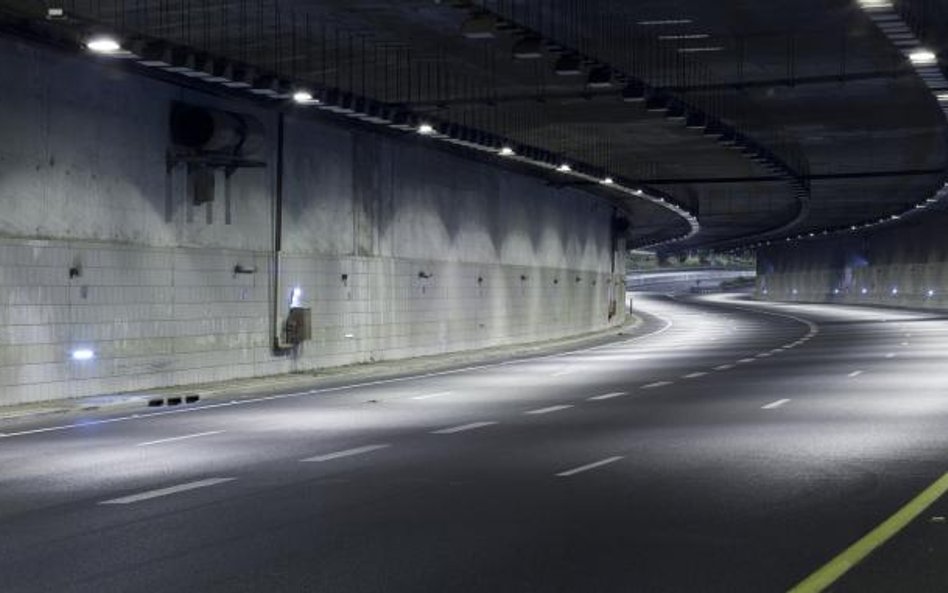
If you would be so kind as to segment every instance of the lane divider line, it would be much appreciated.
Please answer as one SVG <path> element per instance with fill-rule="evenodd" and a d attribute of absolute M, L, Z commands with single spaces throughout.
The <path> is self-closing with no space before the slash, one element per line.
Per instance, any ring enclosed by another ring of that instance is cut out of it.
<path fill-rule="evenodd" d="M 774 409 L 782 406 L 786 404 L 792 400 L 785 398 L 784 399 L 780 399 L 770 403 L 763 406 L 762 405 L 762 409 Z"/>
<path fill-rule="evenodd" d="M 683 376 L 683 378 L 688 379 L 692 379 L 701 377 L 706 375 L 709 373 L 702 371 L 698 371 L 696 372 L 690 373 Z"/>
<path fill-rule="evenodd" d="M 823 591 L 840 579 L 843 575 L 862 561 L 870 554 L 902 530 L 939 499 L 948 491 L 948 472 L 939 478 L 885 521 L 791 589 L 788 593 L 815 593 Z"/>
<path fill-rule="evenodd" d="M 568 375 L 574 372 L 574 369 L 564 369 L 551 373 L 550 377 L 559 377 L 563 376 Z"/>
<path fill-rule="evenodd" d="M 749 363 L 754 362 L 755 358 L 743 358 L 739 360 L 736 362 L 740 364 L 745 364 Z"/>
<path fill-rule="evenodd" d="M 669 381 L 659 381 L 653 383 L 647 384 L 642 386 L 641 389 L 650 389 L 657 388 L 673 384 L 673 382 Z"/>
<path fill-rule="evenodd" d="M 527 411 L 523 414 L 532 415 L 540 415 L 559 411 L 568 409 L 574 406 L 570 404 L 565 404 L 563 405 L 555 405 L 533 410 Z"/>
<path fill-rule="evenodd" d="M 612 392 L 599 395 L 589 397 L 587 400 L 592 401 L 601 401 L 615 398 L 620 397 L 627 395 L 627 392 Z"/>
<path fill-rule="evenodd" d="M 390 447 L 390 444 L 377 444 L 369 445 L 347 449 L 307 458 L 301 460 L 301 462 L 323 462 L 367 453 Z"/>
<path fill-rule="evenodd" d="M 558 477 L 568 477 L 618 461 L 624 458 L 622 456 L 614 456 L 571 469 L 554 474 Z"/>
<path fill-rule="evenodd" d="M 416 400 L 424 400 L 442 397 L 450 395 L 454 392 L 450 391 L 442 391 L 444 392 L 439 392 L 420 395 L 411 397 Z"/>
<path fill-rule="evenodd" d="M 863 374 L 863 370 L 857 370 L 850 372 L 847 376 L 850 378 L 854 378 L 859 376 L 859 375 Z"/>
<path fill-rule="evenodd" d="M 431 434 L 453 434 L 467 431 L 498 424 L 496 421 L 483 421 L 479 422 L 475 422 L 431 431 Z"/>
<path fill-rule="evenodd" d="M 733 369 L 735 365 L 731 364 L 723 364 L 712 368 L 715 371 L 721 371 Z"/>
<path fill-rule="evenodd" d="M 108 500 L 100 502 L 101 505 L 126 505 L 180 493 L 230 482 L 236 479 L 231 477 L 219 477 L 201 480 L 149 491 L 123 497 Z"/>
<path fill-rule="evenodd" d="M 186 435 L 138 443 L 136 446 L 140 447 L 144 447 L 180 441 L 215 435 L 226 431 L 221 430 L 211 431 Z"/>
<path fill-rule="evenodd" d="M 886 359 L 891 359 L 896 357 L 895 353 L 887 353 L 885 356 Z"/>

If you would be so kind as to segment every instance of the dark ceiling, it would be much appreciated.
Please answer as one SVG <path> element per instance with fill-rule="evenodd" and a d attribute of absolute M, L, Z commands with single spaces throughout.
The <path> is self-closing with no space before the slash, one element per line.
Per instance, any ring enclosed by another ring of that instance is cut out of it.
<path fill-rule="evenodd" d="M 476 128 L 660 192 L 698 215 L 702 231 L 671 248 L 726 247 L 854 224 L 905 210 L 932 194 L 946 180 L 946 120 L 935 99 L 903 54 L 854 0 L 488 0 L 212 0 L 65 0 L 63 7 L 77 22 L 106 24 L 122 35 L 162 39 L 262 68 L 315 89 L 340 89 L 443 122 Z M 636 81 L 735 130 L 787 167 L 780 175 L 707 135 L 622 98 L 623 87 Z M 633 246 L 680 235 L 687 226 L 675 215 L 641 199 L 623 198 L 631 215 Z M 921 40 L 936 52 L 945 47 L 948 12 L 939 0 L 913 0 L 895 5 Z M 10 14 L 44 13 L 50 3 L 4 0 Z M 542 55 L 536 59 L 514 59 L 515 45 L 538 36 Z M 555 65 L 563 56 L 580 56 L 582 75 L 557 75 Z M 590 72 L 607 65 L 613 86 L 593 89 L 586 83 Z M 482 40 L 463 36 L 473 16 L 493 23 Z"/>

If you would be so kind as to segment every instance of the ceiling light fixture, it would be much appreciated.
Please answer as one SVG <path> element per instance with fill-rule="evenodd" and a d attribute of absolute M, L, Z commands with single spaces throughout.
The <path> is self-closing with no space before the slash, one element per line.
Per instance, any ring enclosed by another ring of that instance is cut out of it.
<path fill-rule="evenodd" d="M 606 177 L 600 182 L 604 185 L 610 185 L 614 184 L 614 181 L 612 177 Z"/>
<path fill-rule="evenodd" d="M 678 48 L 678 53 L 686 54 L 689 53 L 703 53 L 723 51 L 725 48 L 722 46 L 702 46 L 698 47 L 690 47 Z"/>
<path fill-rule="evenodd" d="M 516 152 L 511 147 L 507 146 L 503 146 L 499 151 L 500 156 L 515 156 Z"/>
<path fill-rule="evenodd" d="M 909 53 L 908 57 L 912 64 L 917 65 L 930 65 L 937 62 L 937 55 L 930 51 L 925 49 L 918 49 Z"/>
<path fill-rule="evenodd" d="M 419 134 L 427 136 L 435 134 L 435 128 L 431 124 L 423 123 L 418 126 L 417 131 Z"/>
<path fill-rule="evenodd" d="M 565 173 L 573 171 L 570 165 L 565 163 L 564 163 L 557 167 L 557 171 Z"/>
<path fill-rule="evenodd" d="M 642 26 L 662 26 L 669 25 L 690 24 L 693 22 L 692 19 L 683 18 L 681 19 L 669 19 L 647 20 L 638 21 L 638 24 Z"/>
<path fill-rule="evenodd" d="M 113 55 L 122 51 L 122 48 L 120 44 L 115 38 L 104 35 L 94 37 L 87 41 L 86 48 L 90 51 L 98 54 L 107 55 Z"/>
<path fill-rule="evenodd" d="M 298 104 L 305 105 L 315 104 L 320 102 L 308 91 L 304 90 L 297 90 L 292 96 L 293 101 Z"/>
<path fill-rule="evenodd" d="M 665 41 L 684 40 L 689 40 L 706 39 L 710 37 L 710 34 L 705 34 L 689 34 L 667 35 L 659 35 L 657 39 Z"/>

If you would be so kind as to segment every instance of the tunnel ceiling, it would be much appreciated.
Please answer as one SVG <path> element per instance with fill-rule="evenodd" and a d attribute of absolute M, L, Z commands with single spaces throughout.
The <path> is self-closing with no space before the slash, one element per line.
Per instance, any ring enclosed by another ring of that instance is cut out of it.
<path fill-rule="evenodd" d="M 903 211 L 931 194 L 945 181 L 946 148 L 945 119 L 933 95 L 904 55 L 854 0 L 778 0 L 767 2 L 728 0 L 505 0 L 474 2 L 459 0 L 206 0 L 65 0 L 66 19 L 53 25 L 83 32 L 100 23 L 124 36 L 166 40 L 264 69 L 315 89 L 338 89 L 438 121 L 484 131 L 664 194 L 698 215 L 701 231 L 672 249 L 738 245 L 776 230 L 775 237 L 839 227 Z M 643 81 L 653 96 L 681 103 L 741 134 L 788 168 L 790 175 L 777 174 L 740 152 L 644 103 L 623 101 L 623 93 Z M 682 235 L 683 220 L 651 203 L 626 197 L 633 246 Z M 921 41 L 937 53 L 945 48 L 948 11 L 934 0 L 899 3 Z M 5 0 L 6 26 L 42 31 L 47 3 Z M 607 65 L 610 85 L 589 85 L 593 71 Z M 539 58 L 514 58 L 535 39 L 539 42 Z M 579 57 L 579 74 L 556 73 L 569 60 L 563 57 Z M 610 189 L 588 184 L 592 191 L 608 193 Z"/>

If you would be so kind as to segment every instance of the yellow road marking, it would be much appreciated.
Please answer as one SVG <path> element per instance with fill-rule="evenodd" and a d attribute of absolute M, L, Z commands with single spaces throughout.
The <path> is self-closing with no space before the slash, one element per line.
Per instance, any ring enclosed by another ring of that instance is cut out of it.
<path fill-rule="evenodd" d="M 885 521 L 804 580 L 791 589 L 788 593 L 815 593 L 823 591 L 905 527 L 948 491 L 948 473 L 946 473 Z"/>

